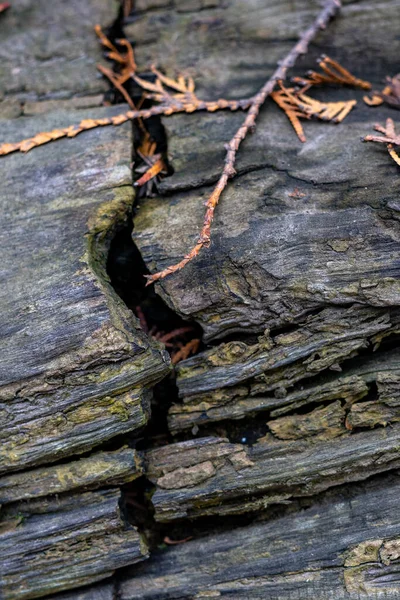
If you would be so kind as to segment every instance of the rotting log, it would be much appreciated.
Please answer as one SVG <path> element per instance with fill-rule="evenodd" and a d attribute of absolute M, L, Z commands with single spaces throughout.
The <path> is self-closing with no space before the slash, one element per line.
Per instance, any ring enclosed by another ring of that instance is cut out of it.
<path fill-rule="evenodd" d="M 53 595 L 47 596 L 47 600 L 115 600 L 115 585 L 113 581 L 108 581 L 108 582 L 99 584 L 86 586 L 77 590 L 73 590 L 68 592 L 63 592 Z"/>
<path fill-rule="evenodd" d="M 12 600 L 22 600 L 26 598 L 38 598 L 53 592 L 72 588 L 97 581 L 113 574 L 115 569 L 147 558 L 147 548 L 144 540 L 134 527 L 127 525 L 121 517 L 119 509 L 120 490 L 112 490 L 51 498 L 11 505 L 3 511 L 0 532 L 1 574 L 1 589 L 2 597 Z"/>
<path fill-rule="evenodd" d="M 302 505 L 282 516 L 229 530 L 215 525 L 200 537 L 181 545 L 159 551 L 146 562 L 124 573 L 118 587 L 118 597 L 122 600 L 148 600 L 224 598 L 235 600 L 349 600 L 395 598 L 400 594 L 399 576 L 400 568 L 400 524 L 399 513 L 396 509 L 400 492 L 399 474 L 397 472 L 367 483 L 344 488 L 318 499 L 313 506 L 302 510 Z"/>
<path fill-rule="evenodd" d="M 66 462 L 56 465 L 52 465 L 6 475 L 0 478 L 0 506 L 5 504 L 22 500 L 34 499 L 52 494 L 59 494 L 76 490 L 86 490 L 111 485 L 121 485 L 132 481 L 143 474 L 143 458 L 132 448 L 122 448 L 115 451 L 105 451 L 95 452 L 86 457 Z"/>
<path fill-rule="evenodd" d="M 306 123 L 307 143 L 301 146 L 282 113 L 270 102 L 261 113 L 256 133 L 244 142 L 237 164 L 238 175 L 225 192 L 217 214 L 211 247 L 185 270 L 156 287 L 175 311 L 201 324 L 211 347 L 181 365 L 178 374 L 179 398 L 169 410 L 170 432 L 195 438 L 147 450 L 144 470 L 154 485 L 155 518 L 165 526 L 192 527 L 191 518 L 217 516 L 222 530 L 209 536 L 206 519 L 195 520 L 199 540 L 155 553 L 148 566 L 137 566 L 116 583 L 57 596 L 61 599 L 198 598 L 226 596 L 232 598 L 345 598 L 397 592 L 399 528 L 395 508 L 399 491 L 395 476 L 379 474 L 399 467 L 400 428 L 398 406 L 400 364 L 395 343 L 399 330 L 398 242 L 399 182 L 396 169 L 382 150 L 359 143 L 375 122 L 393 114 L 385 105 L 371 112 L 352 90 L 323 90 L 326 100 L 357 96 L 358 108 L 340 125 Z M 0 483 L 4 504 L 0 525 L 8 578 L 1 591 L 6 598 L 33 598 L 106 578 L 117 568 L 147 556 L 137 532 L 120 519 L 117 490 L 83 493 L 83 489 L 116 485 L 137 476 L 142 469 L 133 450 L 100 451 L 102 443 L 122 433 L 137 435 L 147 420 L 152 386 L 168 372 L 167 360 L 160 347 L 145 336 L 108 283 L 105 267 L 110 240 L 119 228 L 129 223 L 133 196 L 130 165 L 132 142 L 129 124 L 120 128 L 88 132 L 1 162 L 6 273 L 4 335 L 6 341 L 3 474 Z M 289 2 L 194 0 L 137 0 L 138 15 L 125 32 L 137 42 L 137 62 L 144 67 L 156 61 L 171 76 L 181 67 L 194 75 L 200 98 L 237 97 L 254 94 L 320 7 L 316 1 Z M 15 19 L 22 17 L 26 43 L 37 22 L 42 36 L 49 13 L 62 35 L 64 14 L 74 11 L 82 34 L 71 48 L 62 38 L 55 48 L 61 60 L 75 58 L 53 83 L 43 86 L 48 61 L 31 44 L 33 60 L 17 62 L 9 18 L 3 21 L 15 79 L 0 74 L 7 87 L 0 111 L 4 141 L 18 140 L 41 131 L 119 112 L 124 108 L 88 110 L 105 84 L 85 73 L 99 55 L 87 33 L 88 23 L 105 22 L 95 5 L 110 8 L 111 3 L 50 3 L 26 0 L 27 15 L 14 11 Z M 203 224 L 203 201 L 222 168 L 225 144 L 244 116 L 219 114 L 164 118 L 175 174 L 159 185 L 166 197 L 142 201 L 135 225 L 135 239 L 150 270 L 155 271 L 183 257 Z M 396 73 L 400 41 L 395 30 L 399 3 L 389 0 L 374 5 L 364 0 L 347 3 L 339 20 L 318 38 L 293 75 L 315 67 L 315 57 L 323 50 L 379 88 L 384 75 Z M 255 424 L 265 431 L 252 446 L 233 442 L 219 433 L 236 419 L 245 437 Z M 242 528 L 226 516 L 271 519 Z M 293 513 L 276 519 L 277 505 Z M 322 502 L 313 496 L 330 487 Z M 42 316 L 52 315 L 44 331 Z M 33 103 L 22 87 L 31 88 Z M 365 486 L 355 482 L 373 476 Z"/>
<path fill-rule="evenodd" d="M 117 229 L 129 221 L 133 195 L 129 165 L 131 142 L 130 128 L 96 130 L 81 138 L 64 140 L 24 155 L 8 157 L 1 183 L 3 264 L 2 311 L 1 335 L 3 339 L 4 359 L 2 363 L 1 410 L 3 418 L 0 471 L 4 473 L 58 460 L 63 457 L 84 452 L 119 434 L 142 428 L 148 421 L 150 394 L 148 389 L 168 372 L 167 359 L 161 347 L 144 335 L 132 313 L 126 308 L 109 283 L 105 268 L 109 244 Z M 19 137 L 24 133 L 49 129 L 76 121 L 78 111 L 56 112 L 43 116 L 2 122 L 2 132 L 8 139 Z M 108 114 L 116 109 L 97 109 L 97 116 Z"/>
<path fill-rule="evenodd" d="M 1 245 L 2 249 L 0 334 L 2 353 L 0 384 L 0 412 L 2 423 L 0 438 L 0 597 L 7 599 L 38 598 L 108 578 L 120 567 L 148 557 L 145 541 L 119 510 L 121 490 L 107 488 L 129 482 L 142 475 L 142 459 L 134 449 L 125 446 L 142 432 L 149 419 L 153 385 L 169 372 L 169 358 L 163 347 L 143 334 L 138 321 L 113 290 L 106 269 L 110 244 L 117 232 L 131 222 L 134 196 L 130 163 L 133 139 L 130 125 L 96 130 L 82 138 L 64 140 L 0 162 Z M 0 123 L 2 141 L 13 140 L 45 130 L 69 126 L 84 118 L 101 118 L 120 112 L 121 108 L 93 108 L 102 98 L 92 95 L 107 88 L 94 74 L 95 58 L 102 58 L 92 28 L 95 22 L 113 21 L 117 7 L 114 1 L 53 3 L 38 0 L 15 4 L 0 22 L 2 49 Z M 94 587 L 81 597 L 113 597 L 112 586 Z M 120 435 L 130 436 L 107 447 L 103 444 Z"/>
<path fill-rule="evenodd" d="M 186 518 L 248 513 L 284 502 L 293 497 L 311 496 L 330 487 L 361 480 L 382 472 L 400 467 L 400 427 L 397 423 L 390 427 L 364 431 L 361 427 L 357 433 L 349 433 L 345 427 L 345 413 L 338 400 L 324 409 L 316 409 L 305 417 L 293 418 L 289 434 L 279 436 L 268 433 L 251 447 L 230 443 L 227 439 L 214 437 L 194 439 L 150 450 L 147 454 L 147 475 L 157 486 L 152 497 L 156 521 L 165 522 Z M 271 431 L 275 433 L 284 426 L 275 421 L 275 426 L 270 426 Z"/>

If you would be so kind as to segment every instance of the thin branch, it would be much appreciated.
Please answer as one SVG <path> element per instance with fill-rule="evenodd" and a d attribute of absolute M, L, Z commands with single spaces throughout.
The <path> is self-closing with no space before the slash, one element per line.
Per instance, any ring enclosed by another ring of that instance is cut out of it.
<path fill-rule="evenodd" d="M 33 148 L 64 137 L 74 137 L 84 131 L 98 127 L 112 125 L 117 126 L 129 120 L 140 119 L 146 119 L 152 116 L 159 115 L 163 115 L 168 116 L 172 114 L 183 113 L 190 113 L 198 111 L 214 112 L 218 110 L 229 109 L 227 110 L 235 111 L 240 109 L 245 110 L 251 105 L 253 99 L 237 100 L 229 100 L 221 99 L 216 101 L 206 101 L 198 100 L 196 105 L 188 105 L 183 101 L 175 100 L 173 104 L 155 106 L 148 109 L 137 110 L 133 110 L 122 113 L 109 118 L 95 119 L 86 119 L 82 121 L 77 125 L 72 125 L 68 127 L 47 132 L 42 132 L 33 137 L 14 143 L 5 143 L 0 146 L 0 156 L 6 155 L 16 151 L 27 152 Z"/>
<path fill-rule="evenodd" d="M 261 107 L 267 98 L 272 92 L 277 82 L 285 79 L 287 70 L 293 66 L 300 55 L 306 54 L 309 44 L 321 29 L 325 29 L 331 18 L 335 16 L 341 5 L 340 0 L 329 0 L 314 22 L 306 31 L 302 33 L 298 42 L 283 60 L 273 74 L 253 98 L 245 120 L 226 147 L 227 151 L 224 169 L 216 186 L 206 204 L 206 210 L 203 227 L 196 244 L 188 254 L 178 263 L 148 277 L 147 286 L 183 268 L 200 253 L 203 247 L 208 247 L 210 243 L 210 232 L 216 206 L 222 193 L 226 187 L 228 182 L 236 173 L 234 167 L 239 146 L 249 132 L 254 130 L 256 120 Z"/>

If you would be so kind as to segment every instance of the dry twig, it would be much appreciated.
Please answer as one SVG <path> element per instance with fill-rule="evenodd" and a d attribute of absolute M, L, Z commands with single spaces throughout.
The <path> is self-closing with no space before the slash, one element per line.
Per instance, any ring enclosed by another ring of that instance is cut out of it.
<path fill-rule="evenodd" d="M 324 55 L 317 61 L 324 73 L 309 71 L 306 77 L 296 77 L 292 78 L 293 83 L 299 84 L 302 86 L 310 87 L 314 85 L 323 85 L 327 84 L 342 85 L 359 88 L 366 90 L 370 90 L 372 85 L 368 82 L 358 78 L 353 75 L 336 61 Z"/>
<path fill-rule="evenodd" d="M 215 210 L 220 197 L 228 182 L 235 174 L 234 167 L 238 150 L 241 143 L 245 138 L 250 130 L 254 129 L 256 120 L 261 107 L 267 98 L 272 92 L 277 82 L 285 79 L 287 70 L 294 65 L 298 57 L 307 52 L 309 43 L 321 29 L 325 29 L 331 18 L 335 16 L 341 5 L 339 0 L 329 0 L 311 26 L 301 34 L 300 39 L 288 54 L 281 62 L 279 66 L 272 75 L 253 98 L 245 120 L 226 147 L 227 151 L 224 168 L 217 184 L 207 202 L 204 224 L 196 244 L 180 262 L 148 277 L 147 285 L 153 283 L 181 269 L 189 262 L 195 258 L 203 248 L 210 245 L 210 232 Z"/>
<path fill-rule="evenodd" d="M 369 135 L 364 138 L 364 141 L 368 141 L 372 142 L 383 143 L 387 145 L 388 152 L 396 164 L 400 166 L 400 157 L 396 150 L 395 151 L 395 146 L 400 146 L 400 134 L 396 134 L 395 129 L 394 123 L 392 119 L 388 118 L 386 122 L 386 127 L 379 124 L 374 125 L 374 129 L 379 132 L 383 134 L 383 136 Z"/>
<path fill-rule="evenodd" d="M 340 123 L 348 114 L 356 104 L 356 100 L 324 103 L 312 98 L 300 91 L 297 91 L 293 88 L 285 88 L 282 82 L 279 82 L 280 90 L 271 93 L 271 97 L 285 113 L 289 119 L 299 138 L 303 142 L 307 141 L 299 118 L 311 119 L 313 117 L 326 121 L 330 121 L 336 123 Z"/>

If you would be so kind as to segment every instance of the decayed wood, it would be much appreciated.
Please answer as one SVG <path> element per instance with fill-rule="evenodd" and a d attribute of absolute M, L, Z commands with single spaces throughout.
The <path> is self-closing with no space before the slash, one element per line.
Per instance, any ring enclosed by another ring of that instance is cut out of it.
<path fill-rule="evenodd" d="M 295 600 L 337 600 L 391 598 L 400 595 L 399 576 L 400 520 L 396 508 L 400 491 L 398 475 L 378 478 L 362 486 L 354 486 L 352 490 L 342 489 L 324 498 L 311 507 L 264 522 L 260 522 L 226 531 L 214 531 L 181 545 L 165 549 L 123 576 L 118 592 L 122 600 L 147 600 L 225 598 L 236 600 Z"/>
<path fill-rule="evenodd" d="M 392 427 L 349 433 L 345 426 L 345 412 L 338 401 L 330 405 L 325 413 L 320 409 L 316 409 L 307 416 L 292 421 L 292 429 L 286 424 L 275 422 L 276 437 L 269 433 L 250 447 L 240 444 L 232 444 L 222 438 L 202 438 L 174 444 L 149 451 L 147 455 L 148 465 L 148 477 L 157 485 L 152 500 L 155 509 L 155 518 L 160 521 L 215 515 L 239 514 L 259 510 L 272 504 L 284 502 L 293 497 L 309 496 L 342 483 L 361 480 L 377 473 L 400 467 L 398 450 L 400 439 L 400 426 L 395 423 Z"/>
<path fill-rule="evenodd" d="M 109 284 L 105 269 L 109 244 L 118 228 L 129 222 L 133 195 L 129 162 L 131 139 L 129 127 L 116 131 L 93 131 L 82 140 L 60 141 L 57 146 L 38 149 L 34 155 L 8 157 L 1 181 L 2 224 L 0 234 L 5 252 L 3 259 L 2 311 L 0 332 L 4 354 L 2 363 L 0 397 L 3 427 L 0 454 L 0 472 L 18 470 L 86 451 L 113 436 L 145 426 L 149 413 L 150 387 L 168 371 L 168 360 L 158 344 L 149 340 L 141 331 L 137 320 L 127 309 Z M 76 111 L 56 111 L 43 116 L 2 122 L 2 136 L 19 137 L 24 132 L 43 130 L 51 124 L 67 124 L 76 121 Z M 97 116 L 109 115 L 111 109 L 97 109 Z"/>
<path fill-rule="evenodd" d="M 2 16 L 0 23 L 0 37 L 2 41 L 0 52 L 0 82 L 1 98 L 18 105 L 20 101 L 53 98 L 68 98 L 75 94 L 83 95 L 103 92 L 108 88 L 103 80 L 94 76 L 95 62 L 100 59 L 93 27 L 97 21 L 108 25 L 115 19 L 116 3 L 112 0 L 91 0 L 83 3 L 78 0 L 71 0 L 66 4 L 60 0 L 49 2 L 45 0 L 26 1 L 13 3 L 12 9 Z"/>
<path fill-rule="evenodd" d="M 253 345 L 242 342 L 230 342 L 221 344 L 183 362 L 178 365 L 178 385 L 181 396 L 188 396 L 242 383 L 251 379 L 260 391 L 267 391 L 291 386 L 300 380 L 314 375 L 356 354 L 358 350 L 369 346 L 369 342 L 373 342 L 375 336 L 397 331 L 399 327 L 400 312 L 395 309 L 388 311 L 354 306 L 350 308 L 328 308 L 314 316 L 310 316 L 300 323 L 299 327 L 288 333 L 283 333 L 272 339 L 268 330 Z"/>
<path fill-rule="evenodd" d="M 77 490 L 85 490 L 110 485 L 121 485 L 137 478 L 143 473 L 142 460 L 135 450 L 128 448 L 122 448 L 111 452 L 98 452 L 81 459 L 57 465 L 39 468 L 0 477 L 0 505 L 7 503 Z"/>
<path fill-rule="evenodd" d="M 359 302 L 377 306 L 395 305 L 399 302 L 397 249 L 399 241 L 397 223 L 399 182 L 398 169 L 379 147 L 360 143 L 376 122 L 384 122 L 394 111 L 385 105 L 371 109 L 362 102 L 362 90 L 329 89 L 319 90 L 319 97 L 328 101 L 355 98 L 359 100 L 356 108 L 342 125 L 307 123 L 305 130 L 308 140 L 305 145 L 299 143 L 284 115 L 268 101 L 260 116 L 255 134 L 246 140 L 236 166 L 238 175 L 218 208 L 213 241 L 203 256 L 160 284 L 158 290 L 170 305 L 185 317 L 196 318 L 204 328 L 206 341 L 241 332 L 260 332 L 266 327 L 275 328 L 301 319 L 305 312 L 334 303 L 347 304 Z M 160 271 L 183 255 L 195 240 L 203 219 L 203 204 L 219 175 L 224 158 L 224 145 L 239 127 L 241 115 L 218 115 L 198 117 L 174 116 L 164 120 L 176 174 L 162 181 L 160 191 L 168 193 L 168 197 L 152 199 L 142 206 L 135 221 L 135 239 L 151 272 Z M 278 15 L 273 6 L 260 2 L 253 4 L 243 20 L 243 3 L 239 1 L 190 19 L 171 10 L 170 27 L 176 31 L 182 48 L 180 56 L 184 67 L 196 64 L 190 71 L 196 80 L 197 68 L 202 77 L 198 95 L 241 96 L 254 93 L 266 72 L 288 47 L 285 41 L 295 34 L 292 5 L 283 2 Z M 387 1 L 380 6 L 372 32 L 368 1 L 343 7 L 344 16 L 318 37 L 318 49 L 312 49 L 294 75 L 315 67 L 315 59 L 322 48 L 358 76 L 375 82 L 398 71 L 399 44 L 392 24 L 398 17 L 397 2 Z M 172 74 L 178 58 L 161 30 L 165 12 L 161 9 L 145 16 L 130 28 L 138 37 L 137 58 L 140 63 L 156 60 Z M 308 3 L 296 5 L 298 18 L 306 21 L 302 9 L 312 10 Z M 195 35 L 186 42 L 183 32 L 189 29 Z M 356 49 L 352 41 L 354 31 L 358 32 Z M 272 35 L 275 43 L 267 45 Z M 245 36 L 246 44 L 239 43 Z"/>
<path fill-rule="evenodd" d="M 299 56 L 306 54 L 309 46 L 319 31 L 325 29 L 330 21 L 337 13 L 341 5 L 340 0 L 327 0 L 323 8 L 310 26 L 299 35 L 299 40 L 284 58 L 279 61 L 277 68 L 254 96 L 251 101 L 248 113 L 240 126 L 226 146 L 226 154 L 223 168 L 217 183 L 206 203 L 206 209 L 203 226 L 200 232 L 197 242 L 189 252 L 178 262 L 148 277 L 148 284 L 153 283 L 182 269 L 197 256 L 202 249 L 208 247 L 211 241 L 211 226 L 219 200 L 229 181 L 236 173 L 235 169 L 236 157 L 240 146 L 250 131 L 254 130 L 260 110 L 266 99 L 273 91 L 278 81 L 285 79 L 289 68 L 293 67 Z"/>
<path fill-rule="evenodd" d="M 113 581 L 108 583 L 103 583 L 84 587 L 77 590 L 73 590 L 68 592 L 62 592 L 54 595 L 46 596 L 47 600 L 115 600 L 115 585 Z"/>
<path fill-rule="evenodd" d="M 381 334 L 387 335 L 399 331 L 399 314 L 397 308 L 390 311 L 355 306 L 348 308 L 325 309 L 317 315 L 303 319 L 293 331 L 271 337 L 268 331 L 253 343 L 233 342 L 220 345 L 180 363 L 177 367 L 177 383 L 183 403 L 174 403 L 169 410 L 169 426 L 173 432 L 199 425 L 231 418 L 239 418 L 270 409 L 273 417 L 279 415 L 280 409 L 286 412 L 312 402 L 324 402 L 342 397 L 348 403 L 364 396 L 368 393 L 367 381 L 371 383 L 379 374 L 379 370 L 389 368 L 378 351 L 362 363 L 354 373 L 348 373 L 347 366 L 342 373 L 341 363 L 366 348 L 377 350 Z M 392 369 L 400 369 L 400 364 L 396 356 L 391 354 Z M 305 383 L 299 388 L 299 382 Z"/>
<path fill-rule="evenodd" d="M 118 504 L 120 495 L 119 489 L 99 492 L 90 492 L 78 495 L 16 504 L 3 512 L 0 530 L 0 547 L 2 576 L 0 586 L 1 597 L 11 599 L 38 598 L 53 592 L 69 589 L 100 580 L 110 576 L 116 568 L 137 562 L 147 557 L 147 550 L 145 542 L 136 529 L 124 523 L 121 517 Z"/>

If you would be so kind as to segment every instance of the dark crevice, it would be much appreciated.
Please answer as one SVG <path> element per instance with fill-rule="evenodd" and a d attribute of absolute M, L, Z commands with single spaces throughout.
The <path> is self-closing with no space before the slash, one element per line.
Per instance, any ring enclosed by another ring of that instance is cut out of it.
<path fill-rule="evenodd" d="M 147 334 L 156 338 L 175 330 L 190 327 L 189 331 L 177 337 L 167 349 L 173 354 L 182 345 L 195 338 L 203 340 L 203 331 L 197 322 L 184 320 L 168 306 L 156 293 L 153 286 L 146 287 L 146 276 L 149 272 L 139 251 L 132 239 L 132 226 L 124 226 L 119 229 L 111 243 L 107 264 L 107 271 L 112 285 L 127 307 L 135 313 Z M 139 529 L 145 537 L 152 553 L 164 549 L 169 542 L 202 537 L 248 525 L 254 521 L 275 519 L 291 511 L 298 511 L 322 500 L 327 496 L 338 493 L 338 489 L 326 493 L 271 506 L 256 513 L 218 517 L 188 518 L 177 523 L 158 523 L 155 519 L 152 498 L 156 486 L 144 475 L 128 484 L 122 486 L 121 508 L 128 521 Z M 207 424 L 173 435 L 169 431 L 167 418 L 169 409 L 173 403 L 180 403 L 175 373 L 173 372 L 153 388 L 153 397 L 149 422 L 139 436 L 135 433 L 110 440 L 109 448 L 120 447 L 122 443 L 127 443 L 141 452 L 176 442 L 210 435 L 227 438 L 232 442 L 251 446 L 270 431 L 266 422 L 270 419 L 271 409 L 259 411 L 238 420 L 226 420 Z M 167 166 L 167 175 L 174 171 L 168 161 L 168 141 L 161 117 L 152 117 L 145 122 L 147 133 L 156 145 L 155 152 L 161 155 Z M 141 161 L 140 150 L 145 133 L 139 122 L 133 122 L 134 144 L 132 150 L 132 160 L 136 181 L 139 176 L 136 170 Z M 242 170 L 240 174 L 265 169 L 283 173 L 291 180 L 313 186 L 317 182 L 292 175 L 289 170 L 268 164 L 250 166 Z M 326 370 L 313 377 L 307 377 L 289 388 L 293 391 L 304 385 L 314 385 L 336 379 L 339 374 Z M 218 344 L 238 340 L 252 345 L 263 332 L 261 327 L 259 333 L 229 333 L 214 342 Z M 357 357 L 341 361 L 341 367 L 347 373 L 372 353 L 372 346 L 358 352 Z M 118 45 L 118 38 L 124 37 L 121 16 L 107 33 L 111 40 Z M 137 104 L 141 99 L 142 93 L 134 80 L 127 80 L 125 87 L 133 101 Z M 270 331 L 274 337 L 296 331 L 300 326 L 298 322 L 285 324 Z M 157 190 L 154 184 L 138 189 L 136 203 Z M 390 350 L 398 344 L 398 338 L 393 336 L 382 341 L 380 352 Z M 118 91 L 110 90 L 106 100 L 113 104 L 125 101 Z M 296 321 L 321 313 L 328 306 L 320 306 L 303 313 Z M 295 409 L 293 414 L 306 414 L 316 407 L 311 403 Z M 362 400 L 371 400 L 377 396 L 376 384 L 369 382 L 370 393 Z M 246 495 L 234 497 L 230 502 L 237 506 Z M 155 77 L 152 73 L 141 73 L 141 77 L 150 81 Z M 345 496 L 351 496 L 346 484 L 339 488 Z M 333 181 L 322 184 L 326 186 L 343 185 Z M 256 500 L 264 496 L 261 492 L 250 497 Z M 179 190 L 175 188 L 166 192 L 166 196 Z M 150 101 L 144 100 L 143 108 L 150 106 Z M 318 407 L 324 406 L 331 401 L 317 403 Z M 203 341 L 198 351 L 205 348 Z M 358 484 L 353 484 L 352 490 L 356 489 Z M 337 306 L 349 306 L 351 303 Z"/>

